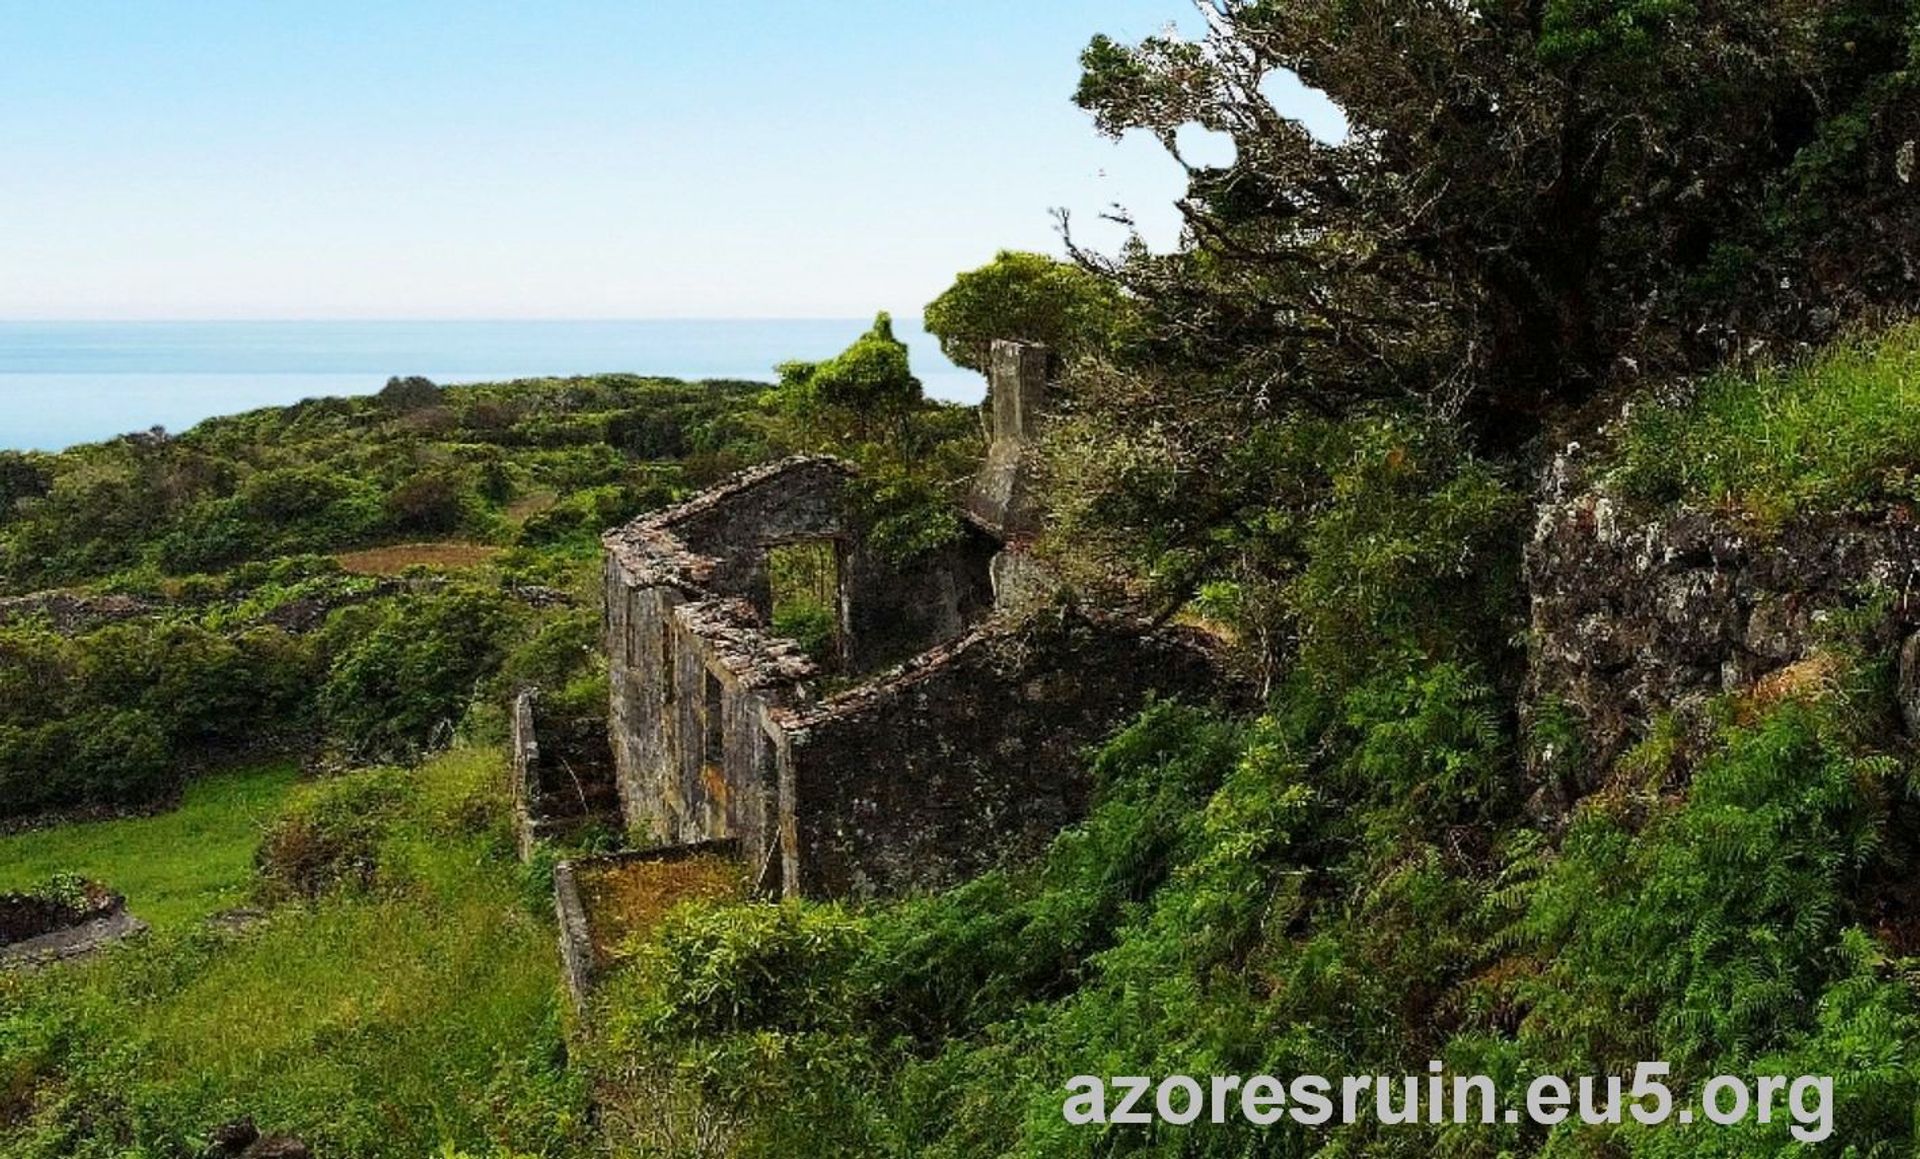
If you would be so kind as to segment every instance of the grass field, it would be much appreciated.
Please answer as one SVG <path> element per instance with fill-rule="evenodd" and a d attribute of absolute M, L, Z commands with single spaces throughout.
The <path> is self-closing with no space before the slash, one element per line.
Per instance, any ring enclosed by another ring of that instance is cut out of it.
<path fill-rule="evenodd" d="M 216 907 L 244 886 L 259 813 L 321 791 L 321 786 L 293 785 L 289 770 L 268 770 L 207 785 L 172 816 L 33 835 L 35 869 L 14 863 L 12 847 L 0 847 L 8 872 L 29 876 L 66 858 L 159 903 L 171 926 L 93 960 L 28 975 L 0 975 L 0 1154 L 13 1159 L 91 1159 L 200 1155 L 209 1129 L 243 1115 L 306 1139 L 318 1154 L 368 1159 L 449 1155 L 570 1157 L 587 1135 L 582 1089 L 564 1065 L 553 932 L 512 856 L 499 807 L 504 754 L 489 748 L 462 748 L 407 772 L 407 801 L 382 825 L 377 888 L 349 888 L 276 907 L 260 925 L 237 933 L 205 929 L 187 917 Z"/>
<path fill-rule="evenodd" d="M 296 783 L 297 767 L 289 762 L 215 775 L 189 785 L 179 809 L 160 815 L 65 826 L 0 838 L 0 890 L 26 888 L 62 872 L 79 873 L 126 895 L 129 911 L 161 930 L 178 928 L 246 901 L 261 828 L 278 810 Z"/>

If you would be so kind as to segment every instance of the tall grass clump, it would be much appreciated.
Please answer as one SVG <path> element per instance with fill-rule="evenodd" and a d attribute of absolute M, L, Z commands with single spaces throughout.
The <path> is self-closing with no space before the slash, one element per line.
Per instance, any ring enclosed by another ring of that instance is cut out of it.
<path fill-rule="evenodd" d="M 1689 403 L 1643 405 L 1627 419 L 1611 478 L 1630 498 L 1660 504 L 1682 502 L 1732 511 L 1762 526 L 1776 526 L 1794 515 L 1842 511 L 1920 496 L 1914 473 L 1920 465 L 1920 322 L 1832 346 L 1809 362 L 1754 374 L 1727 371 L 1707 381 Z"/>

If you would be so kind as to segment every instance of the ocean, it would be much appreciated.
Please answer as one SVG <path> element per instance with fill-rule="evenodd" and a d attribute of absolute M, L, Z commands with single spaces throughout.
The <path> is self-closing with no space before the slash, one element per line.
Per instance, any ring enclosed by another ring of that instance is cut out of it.
<path fill-rule="evenodd" d="M 392 375 L 423 375 L 443 384 L 613 372 L 676 377 L 772 380 L 774 365 L 790 359 L 820 359 L 838 352 L 871 324 L 866 319 L 746 320 L 334 322 L 0 322 L 0 450 L 55 449 L 159 426 L 178 432 L 207 417 L 319 396 L 373 393 Z M 986 387 L 981 377 L 950 364 L 916 321 L 895 319 L 896 334 L 910 346 L 915 371 L 932 397 L 961 402 L 979 401 Z"/>

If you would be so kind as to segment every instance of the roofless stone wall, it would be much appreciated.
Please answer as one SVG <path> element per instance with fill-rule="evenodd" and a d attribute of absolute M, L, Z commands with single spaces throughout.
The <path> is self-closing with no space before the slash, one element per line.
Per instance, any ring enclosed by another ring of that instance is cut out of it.
<path fill-rule="evenodd" d="M 687 502 L 608 535 L 605 591 L 612 692 L 612 736 L 620 795 L 628 823 L 664 845 L 734 839 L 753 868 L 752 882 L 765 892 L 782 888 L 778 824 L 777 730 L 767 724 L 771 711 L 813 703 L 829 677 L 861 674 L 962 632 L 991 605 L 990 557 L 999 544 L 978 531 L 908 566 L 895 566 L 868 553 L 848 507 L 849 467 L 835 459 L 806 456 L 742 474 Z M 772 635 L 768 553 L 785 543 L 832 541 L 842 561 L 839 603 L 844 671 L 826 672 L 794 642 Z"/>
<path fill-rule="evenodd" d="M 1035 851 L 1085 811 L 1088 793 L 1082 750 L 1120 726 L 1151 694 L 1205 696 L 1216 684 L 1211 657 L 1191 635 L 1065 613 L 1052 605 L 1052 580 L 1021 544 L 1041 519 L 1031 478 L 1046 389 L 1046 349 L 1001 341 L 993 346 L 993 447 L 974 485 L 962 534 L 946 547 L 901 564 L 869 551 L 853 500 L 851 467 L 830 457 L 800 457 L 741 474 L 680 505 L 606 535 L 606 628 L 612 680 L 612 740 L 620 794 L 627 823 L 666 848 L 733 841 L 749 888 L 766 895 L 869 896 L 937 886 Z M 836 642 L 829 672 L 790 640 L 773 635 L 769 554 L 783 545 L 824 543 L 837 563 Z"/>
<path fill-rule="evenodd" d="M 1139 624 L 1052 611 L 1017 623 L 998 620 L 875 681 L 807 710 L 773 713 L 780 785 L 791 831 L 786 892 L 817 896 L 874 896 L 943 887 L 1004 862 L 1036 856 L 1060 829 L 1084 816 L 1091 787 L 1083 751 L 1123 725 L 1150 696 L 1196 698 L 1212 695 L 1218 676 L 1199 635 L 1177 630 L 1149 631 Z"/>

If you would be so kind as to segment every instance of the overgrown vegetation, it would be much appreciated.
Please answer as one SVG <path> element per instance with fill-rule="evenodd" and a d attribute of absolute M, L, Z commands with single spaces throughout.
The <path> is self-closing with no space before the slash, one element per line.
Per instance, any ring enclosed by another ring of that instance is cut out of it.
<path fill-rule="evenodd" d="M 1650 503 L 1686 502 L 1725 510 L 1764 526 L 1775 526 L 1797 514 L 1843 512 L 1909 503 L 1919 495 L 1912 473 L 1920 459 L 1920 327 L 1910 324 L 1834 346 L 1802 364 L 1753 375 L 1725 373 L 1709 379 L 1686 403 L 1664 404 L 1650 401 L 1635 406 L 1621 434 L 1613 477 L 1627 496 Z"/>
<path fill-rule="evenodd" d="M 429 383 L 371 398 L 330 398 L 208 421 L 180 435 L 143 434 L 54 454 L 0 454 L 0 476 L 14 480 L 0 496 L 0 592 L 102 580 L 121 590 L 166 590 L 184 578 L 254 560 L 442 536 L 542 547 L 562 542 L 584 550 L 605 527 L 765 455 L 766 436 L 750 404 L 762 387 L 746 383 L 691 384 L 629 375 L 440 388 Z M 533 515 L 517 518 L 516 502 L 546 493 L 564 497 Z"/>
<path fill-rule="evenodd" d="M 1762 707 L 1730 698 L 1684 773 L 1681 795 L 1593 798 L 1559 838 L 1519 816 L 1500 701 L 1465 654 L 1443 662 L 1388 648 L 1343 677 L 1318 666 L 1291 679 L 1266 714 L 1246 722 L 1174 705 L 1157 705 L 1095 757 L 1099 803 L 1031 872 L 996 873 L 942 895 L 861 911 L 807 904 L 683 908 L 605 996 L 602 1070 L 624 1078 L 617 1120 L 630 1141 L 670 1145 L 670 1153 L 947 1155 L 1770 1154 L 1791 1150 L 1787 1119 L 1742 1127 L 1447 1125 L 1069 1127 L 1060 1117 L 1063 1078 L 1076 1074 L 1420 1074 L 1430 1059 L 1496 1079 L 1509 1106 L 1533 1074 L 1623 1074 L 1645 1058 L 1671 1061 L 1682 1098 L 1716 1073 L 1837 1075 L 1836 1136 L 1862 1155 L 1904 1153 L 1920 1070 L 1907 1048 L 1920 1016 L 1874 887 L 1905 864 L 1913 846 L 1910 774 L 1893 736 L 1884 672 L 1868 666 L 1837 686 L 1818 682 Z"/>
<path fill-rule="evenodd" d="M 1517 729 L 1527 616 L 1519 571 L 1542 429 L 1580 429 L 1589 405 L 1719 370 L 1682 404 L 1636 398 L 1605 473 L 1633 499 L 1723 506 L 1761 523 L 1914 499 L 1914 327 L 1757 377 L 1750 366 L 1909 304 L 1917 11 L 1908 0 L 1717 5 L 1219 0 L 1202 41 L 1092 42 L 1078 98 L 1109 135 L 1145 128 L 1175 152 L 1190 124 L 1231 136 L 1231 164 L 1189 167 L 1182 244 L 1062 263 L 1011 253 L 959 279 L 927 319 L 957 360 L 979 367 L 992 337 L 1048 341 L 1061 358 L 1045 453 L 1052 525 L 1038 546 L 1078 599 L 1201 624 L 1232 644 L 1261 697 L 1251 713 L 1158 703 L 1093 754 L 1094 807 L 1034 865 L 1006 867 L 946 892 L 864 906 L 627 897 L 640 921 L 571 1067 L 559 1060 L 540 866 L 519 879 L 500 865 L 495 757 L 464 748 L 409 769 L 461 727 L 482 738 L 505 688 L 539 683 L 575 721 L 606 697 L 593 663 L 592 536 L 741 462 L 802 449 L 853 459 L 873 545 L 899 560 L 947 543 L 982 441 L 974 413 L 928 404 L 885 314 L 837 358 L 783 367 L 776 390 L 608 378 L 451 390 L 399 379 L 374 400 L 325 400 L 51 456 L 0 455 L 0 577 L 10 588 L 80 582 L 161 602 L 163 611 L 76 632 L 31 619 L 0 628 L 0 798 L 12 809 L 153 797 L 180 764 L 285 734 L 350 763 L 395 762 L 302 786 L 261 835 L 248 888 L 272 916 L 242 937 L 192 928 L 185 900 L 153 943 L 58 977 L 0 977 L 0 1148 L 24 1155 L 191 1154 L 209 1124 L 248 1112 L 343 1154 L 423 1154 L 435 1146 L 652 1155 L 1742 1155 L 1795 1153 L 1787 1118 L 1732 1128 L 1622 1123 L 1068 1125 L 1060 1112 L 1068 1075 L 1487 1073 L 1510 1104 L 1534 1074 L 1605 1076 L 1664 1059 L 1684 1100 L 1715 1074 L 1835 1076 L 1834 1150 L 1866 1158 L 1912 1153 L 1920 1080 L 1913 760 L 1871 615 L 1835 616 L 1818 678 L 1668 713 L 1567 817 L 1530 815 L 1522 759 L 1582 760 L 1552 703 Z M 506 549 L 461 575 L 347 576 L 315 553 L 443 539 Z M 1345 141 L 1316 141 L 1260 95 L 1276 68 L 1328 93 L 1351 125 Z M 830 629 L 825 567 L 782 564 L 781 628 L 824 648 Z M 581 1116 L 590 1073 L 606 1137 L 590 1141 Z"/>
<path fill-rule="evenodd" d="M 971 411 L 926 402 L 884 326 L 835 363 L 816 408 L 749 384 L 687 384 L 622 376 L 453 388 L 400 378 L 373 399 L 320 400 L 49 455 L 0 455 L 0 593 L 65 584 L 0 610 L 0 815 L 41 821 L 137 808 L 154 814 L 42 828 L 0 840 L 0 887 L 38 888 L 82 874 L 123 892 L 154 933 L 89 962 L 36 974 L 0 974 L 0 1154 L 28 1156 L 200 1156 L 212 1128 L 243 1116 L 305 1138 L 323 1155 L 573 1156 L 598 1152 L 586 1115 L 584 1072 L 566 1066 L 551 925 L 551 856 L 518 870 L 504 826 L 503 707 L 516 688 L 538 687 L 557 727 L 603 728 L 608 693 L 600 637 L 598 536 L 617 522 L 683 496 L 734 468 L 800 449 L 839 449 L 874 465 L 867 506 L 882 541 L 907 554 L 944 542 L 956 464 L 978 436 Z M 784 627 L 833 647 L 832 570 L 811 559 L 798 572 Z M 864 368 L 871 354 L 907 388 L 872 429 L 839 420 L 876 406 Z"/>
<path fill-rule="evenodd" d="M 30 1157 L 199 1156 L 212 1127 L 251 1114 L 264 1128 L 296 1131 L 322 1154 L 420 1156 L 459 1146 L 480 1154 L 571 1154 L 585 1142 L 584 1091 L 563 1066 L 551 936 L 542 911 L 525 909 L 510 857 L 498 784 L 504 774 L 497 751 L 464 747 L 436 758 L 402 781 L 382 772 L 359 773 L 304 789 L 273 832 L 348 813 L 347 802 L 377 798 L 382 807 L 355 822 L 370 873 L 345 875 L 239 930 L 175 921 L 145 941 L 84 964 L 38 974 L 0 973 L 0 1154 Z M 158 817 L 74 834 L 77 858 L 115 872 L 118 841 L 178 830 L 173 817 Z M 226 814 L 215 837 L 230 846 L 258 837 L 258 821 L 242 808 Z M 288 879 L 298 863 L 284 840 L 268 845 L 266 882 Z"/>

